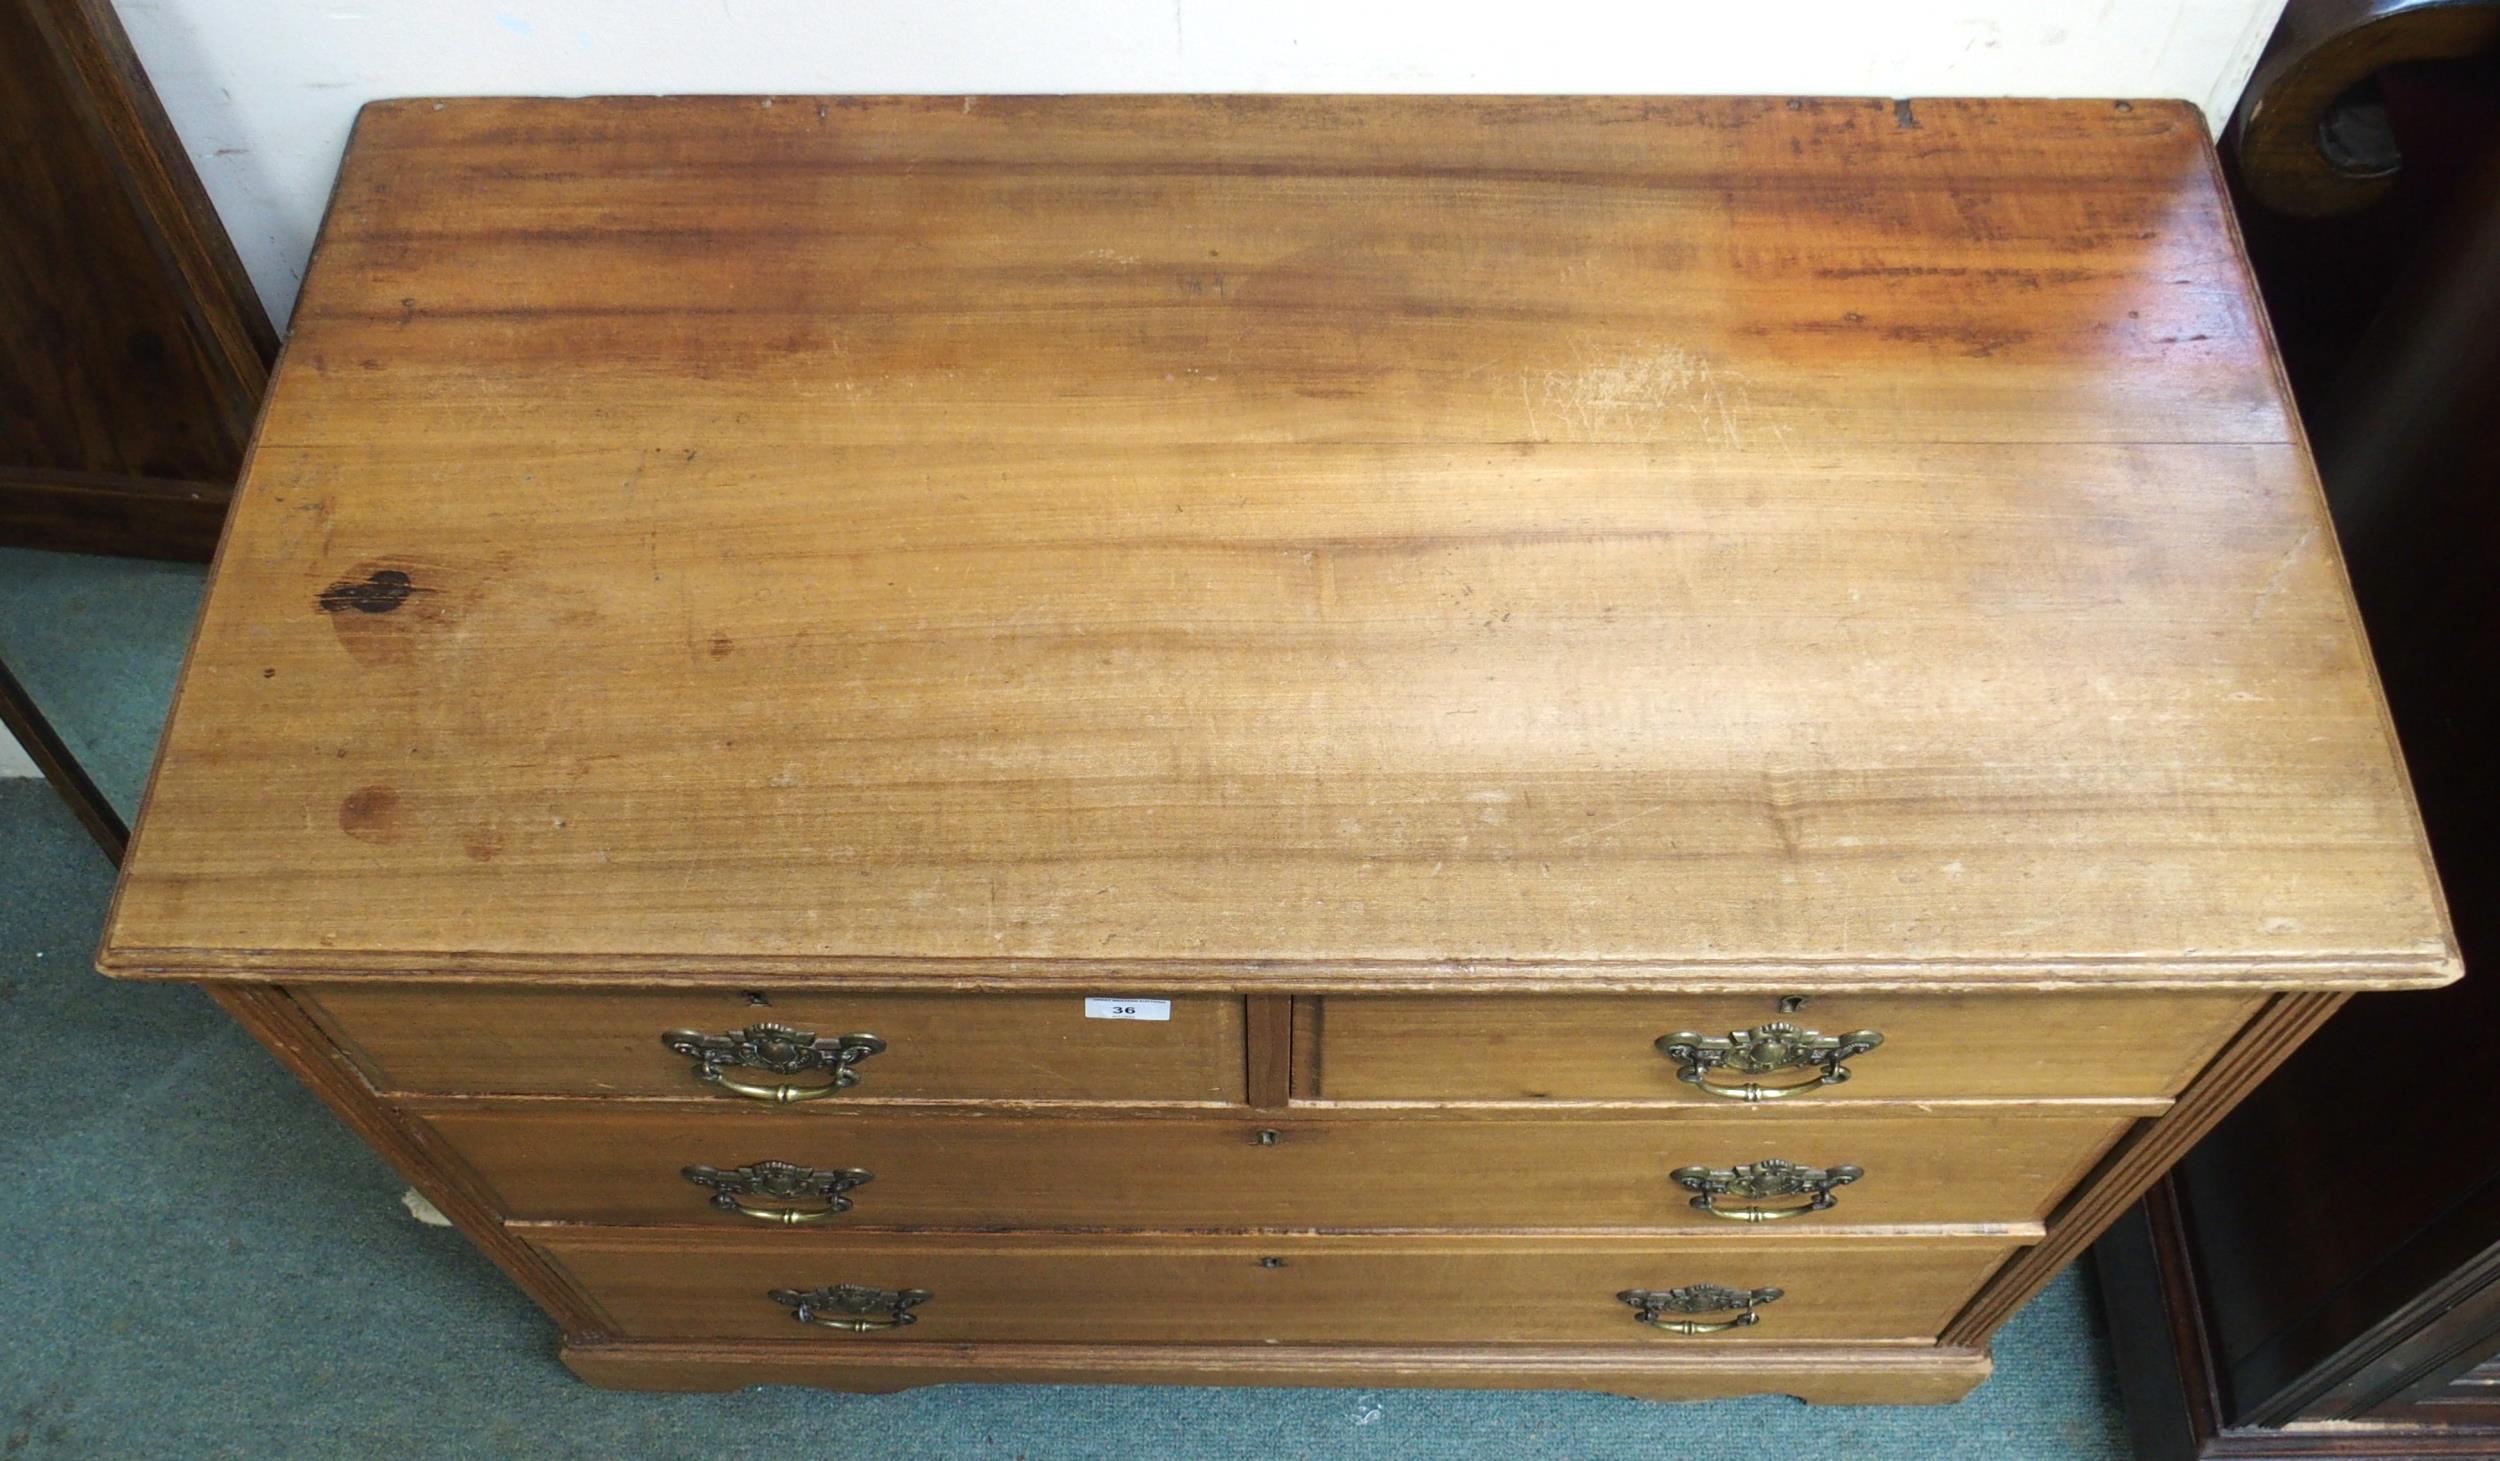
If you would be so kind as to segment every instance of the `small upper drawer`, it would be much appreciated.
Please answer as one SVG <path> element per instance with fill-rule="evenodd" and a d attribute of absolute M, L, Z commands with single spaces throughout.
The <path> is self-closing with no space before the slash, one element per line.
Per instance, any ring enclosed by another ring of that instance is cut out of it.
<path fill-rule="evenodd" d="M 1295 1052 L 1299 1097 L 1326 1100 L 1653 1101 L 1716 1105 L 1757 1099 L 1819 1104 L 1894 1098 L 2156 1097 L 2174 1095 L 2258 1008 L 2262 995 L 2152 992 L 2049 994 L 2011 992 L 1979 995 L 1833 994 L 1797 1001 L 1772 996 L 1420 997 L 1337 996 L 1301 1002 Z"/>
<path fill-rule="evenodd" d="M 1096 1019 L 1078 995 L 947 995 L 774 992 L 758 997 L 735 991 L 327 985 L 291 991 L 363 1065 L 378 1089 L 409 1093 L 595 1095 L 707 1098 L 748 1106 L 811 1103 L 838 1080 L 830 1099 L 848 1104 L 886 1098 L 1081 1099 L 1141 1102 L 1239 1102 L 1244 1096 L 1242 1001 L 1220 996 L 1172 999 L 1167 1020 Z"/>

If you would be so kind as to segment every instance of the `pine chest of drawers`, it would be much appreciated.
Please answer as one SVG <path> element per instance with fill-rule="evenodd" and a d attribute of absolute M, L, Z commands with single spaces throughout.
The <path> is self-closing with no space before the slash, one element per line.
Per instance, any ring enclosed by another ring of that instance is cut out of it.
<path fill-rule="evenodd" d="M 1670 1398 L 1772 1390 L 1846 1401 L 1951 1399 L 1986 1374 L 1988 1335 L 2349 992 L 2439 984 L 2458 970 L 2398 756 L 2195 112 L 2179 104 L 1580 99 L 779 99 L 387 102 L 361 118 L 227 535 L 100 962 L 112 975 L 200 981 L 548 1309 L 580 1375 L 620 1387 L 894 1386 L 968 1379 L 1578 1386 Z"/>

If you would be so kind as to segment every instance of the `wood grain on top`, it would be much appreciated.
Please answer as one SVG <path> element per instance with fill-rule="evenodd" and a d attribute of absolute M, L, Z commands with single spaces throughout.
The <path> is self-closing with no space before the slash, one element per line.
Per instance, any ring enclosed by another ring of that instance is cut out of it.
<path fill-rule="evenodd" d="M 2397 985 L 2450 978 L 2455 960 L 2371 670 L 2195 114 L 2183 104 L 1565 99 L 718 99 L 396 101 L 367 109 L 347 159 L 212 590 L 103 958 L 119 973 L 395 972 L 1078 981 L 1322 988 L 2097 981 Z"/>

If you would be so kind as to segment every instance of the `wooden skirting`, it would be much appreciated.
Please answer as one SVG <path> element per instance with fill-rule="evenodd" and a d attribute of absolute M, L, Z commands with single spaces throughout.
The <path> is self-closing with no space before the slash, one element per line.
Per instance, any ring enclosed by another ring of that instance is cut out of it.
<path fill-rule="evenodd" d="M 875 1393 L 946 1383 L 1068 1383 L 1546 1389 L 1597 1391 L 1654 1400 L 1695 1400 L 1778 1393 L 1826 1404 L 1950 1403 L 1986 1379 L 1992 1366 L 1984 1350 L 1919 1345 L 1780 1347 L 1750 1344 L 1703 1354 L 1580 1347 L 1191 1346 L 883 1343 L 835 1337 L 816 1348 L 813 1336 L 790 1342 L 569 1342 L 561 1358 L 581 1378 L 605 1388 L 680 1391 L 728 1391 L 759 1384 L 794 1384 Z"/>
<path fill-rule="evenodd" d="M 212 556 L 233 491 L 232 485 L 0 466 L 0 545 L 62 551 L 204 563 Z"/>

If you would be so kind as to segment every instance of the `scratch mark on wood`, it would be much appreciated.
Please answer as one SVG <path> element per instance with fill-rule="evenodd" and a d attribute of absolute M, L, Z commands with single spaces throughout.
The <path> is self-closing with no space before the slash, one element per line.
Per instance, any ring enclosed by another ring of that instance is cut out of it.
<path fill-rule="evenodd" d="M 2263 615 L 2288 577 L 2295 563 L 2313 541 L 2317 530 L 2314 525 L 2305 529 L 2280 557 L 2264 585 L 2252 604 L 2248 616 L 2248 622 L 2253 624 Z"/>
<path fill-rule="evenodd" d="M 1569 846 L 1580 845 L 1634 823 L 1670 810 L 1677 804 L 1672 802 L 1654 805 L 1599 827 L 1578 833 L 1563 839 L 1563 845 Z"/>
<path fill-rule="evenodd" d="M 1714 366 L 1705 356 L 1677 347 L 1644 343 L 1625 353 L 1587 359 L 1569 369 L 1550 369 L 1522 379 L 1522 390 L 1534 438 L 1595 442 L 1650 438 L 1662 418 L 1678 414 L 1691 418 L 1704 443 L 1742 449 L 1754 413 L 1742 373 Z"/>

